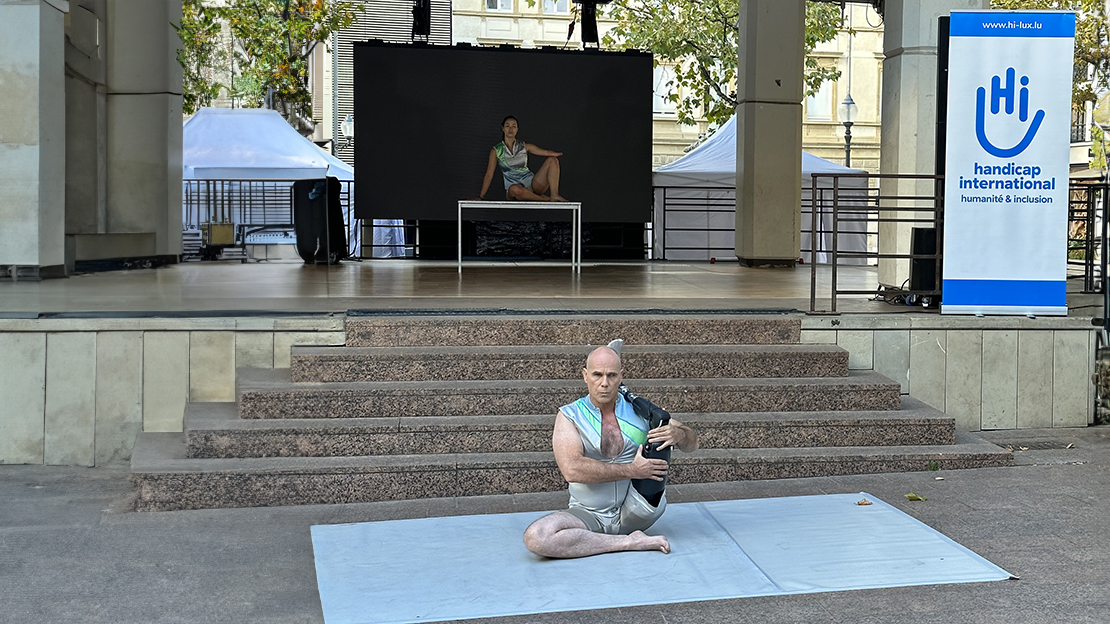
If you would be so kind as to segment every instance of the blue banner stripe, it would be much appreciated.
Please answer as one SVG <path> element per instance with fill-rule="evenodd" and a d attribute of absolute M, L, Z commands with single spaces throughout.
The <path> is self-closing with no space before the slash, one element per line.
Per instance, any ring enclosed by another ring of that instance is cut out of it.
<path fill-rule="evenodd" d="M 1032 306 L 1066 306 L 1066 281 L 1004 280 L 971 280 L 943 279 L 942 303 L 948 305 Z"/>
<path fill-rule="evenodd" d="M 1076 20 L 1075 14 L 1070 12 L 1018 12 L 999 11 L 995 12 L 951 12 L 950 36 L 955 37 L 1074 37 Z"/>

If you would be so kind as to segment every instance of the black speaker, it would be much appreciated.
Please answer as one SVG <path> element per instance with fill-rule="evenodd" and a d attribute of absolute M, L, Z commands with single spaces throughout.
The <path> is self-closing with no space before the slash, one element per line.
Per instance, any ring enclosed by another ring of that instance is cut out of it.
<path fill-rule="evenodd" d="M 937 264 L 935 259 L 915 258 L 911 260 L 910 275 L 910 291 L 929 291 L 938 290 L 936 268 Z M 912 228 L 911 245 L 911 254 L 935 254 L 937 250 L 936 228 Z"/>
<path fill-rule="evenodd" d="M 349 256 L 340 198 L 341 184 L 337 178 L 329 177 L 325 179 L 295 181 L 293 187 L 293 217 L 298 253 L 307 264 L 321 263 L 334 264 Z"/>

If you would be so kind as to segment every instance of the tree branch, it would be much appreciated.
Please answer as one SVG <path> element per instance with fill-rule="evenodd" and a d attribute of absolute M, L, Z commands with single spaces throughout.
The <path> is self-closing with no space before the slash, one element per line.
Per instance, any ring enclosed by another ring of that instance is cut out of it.
<path fill-rule="evenodd" d="M 704 65 L 698 60 L 698 68 L 704 80 L 721 99 L 735 107 L 737 102 L 735 98 L 723 92 L 719 84 L 712 77 L 710 73 Z"/>

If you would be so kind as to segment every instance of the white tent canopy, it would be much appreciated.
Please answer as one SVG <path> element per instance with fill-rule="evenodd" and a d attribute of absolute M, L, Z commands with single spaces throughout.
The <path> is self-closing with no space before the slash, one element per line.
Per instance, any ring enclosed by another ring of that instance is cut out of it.
<path fill-rule="evenodd" d="M 680 260 L 706 260 L 719 255 L 732 255 L 735 239 L 736 131 L 733 116 L 702 144 L 674 162 L 656 168 L 653 172 L 653 185 L 655 189 L 655 257 Z M 863 173 L 803 151 L 801 179 L 802 202 L 801 247 L 809 250 L 811 233 L 810 220 L 813 174 L 849 174 Z M 840 222 L 838 248 L 842 252 L 866 250 L 866 222 Z M 843 195 L 859 195 L 859 202 L 841 202 L 842 208 L 865 200 L 867 180 L 862 178 L 842 178 L 839 185 Z M 819 235 L 818 250 L 831 248 L 832 215 L 823 214 L 821 222 L 824 233 Z M 831 188 L 831 180 L 818 178 L 820 188 Z M 840 259 L 840 263 L 853 264 L 863 263 L 864 259 Z M 827 254 L 818 252 L 817 262 L 827 261 Z M 803 253 L 803 260 L 812 261 L 808 253 Z"/>
<path fill-rule="evenodd" d="M 183 124 L 183 177 L 187 185 L 192 180 L 231 180 L 255 182 L 319 179 L 331 176 L 348 185 L 350 200 L 344 215 L 345 223 L 354 224 L 354 168 L 320 148 L 292 128 L 277 111 L 262 109 L 240 109 L 202 108 Z M 402 220 L 375 220 L 373 257 L 399 257 L 406 255 Z M 354 254 L 360 253 L 361 235 L 359 228 L 351 227 L 348 244 Z M 286 237 L 281 242 L 293 244 L 296 238 Z M 237 224 L 238 216 L 232 211 L 231 220 Z"/>
<path fill-rule="evenodd" d="M 736 138 L 735 117 L 731 118 L 703 143 L 687 154 L 675 161 L 657 168 L 653 171 L 653 187 L 678 187 L 689 186 L 734 188 L 736 183 Z M 839 174 L 864 173 L 860 170 L 843 166 L 802 151 L 802 187 L 809 187 L 812 174 Z"/>
<path fill-rule="evenodd" d="M 315 179 L 331 176 L 347 182 L 354 181 L 353 168 L 320 148 L 297 132 L 276 111 L 261 109 L 232 109 L 202 108 L 183 125 L 183 175 L 185 179 L 278 180 Z"/>

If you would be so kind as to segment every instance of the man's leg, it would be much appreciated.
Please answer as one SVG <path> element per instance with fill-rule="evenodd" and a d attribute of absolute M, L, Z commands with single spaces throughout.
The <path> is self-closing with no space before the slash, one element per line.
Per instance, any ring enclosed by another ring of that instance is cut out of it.
<path fill-rule="evenodd" d="M 637 530 L 629 535 L 609 535 L 590 531 L 582 520 L 569 513 L 563 512 L 554 512 L 532 523 L 524 533 L 524 542 L 527 548 L 535 554 L 551 558 L 575 558 L 610 552 L 625 551 L 643 551 L 658 550 L 664 553 L 669 553 L 670 549 L 668 540 L 662 536 L 649 536 Z"/>

